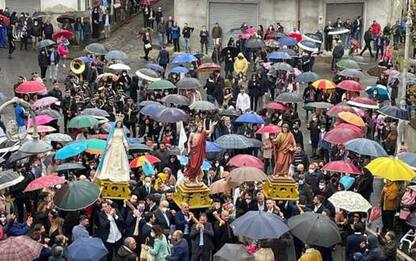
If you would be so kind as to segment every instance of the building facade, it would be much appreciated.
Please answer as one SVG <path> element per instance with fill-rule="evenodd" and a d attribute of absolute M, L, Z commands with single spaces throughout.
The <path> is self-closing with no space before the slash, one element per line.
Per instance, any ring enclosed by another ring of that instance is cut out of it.
<path fill-rule="evenodd" d="M 36 11 L 41 11 L 51 13 L 61 13 L 79 11 L 85 11 L 89 8 L 91 0 L 67 0 L 63 1 L 51 0 L 0 0 L 0 9 L 6 8 L 7 6 L 9 10 L 19 12 L 27 12 L 31 14 Z"/>

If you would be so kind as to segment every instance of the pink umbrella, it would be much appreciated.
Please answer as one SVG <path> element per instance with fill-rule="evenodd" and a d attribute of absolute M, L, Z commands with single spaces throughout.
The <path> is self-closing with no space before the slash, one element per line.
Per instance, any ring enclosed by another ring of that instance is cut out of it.
<path fill-rule="evenodd" d="M 264 163 L 259 159 L 258 158 L 251 155 L 245 154 L 239 154 L 230 159 L 227 165 L 238 167 L 251 167 L 261 169 L 265 168 L 264 167 Z"/>
<path fill-rule="evenodd" d="M 327 163 L 322 169 L 331 172 L 349 173 L 354 174 L 360 174 L 361 172 L 357 167 L 353 165 L 351 161 L 347 160 L 348 161 L 341 160 L 339 161 L 332 161 Z"/>
<path fill-rule="evenodd" d="M 297 68 L 294 68 L 294 72 L 295 76 L 297 76 L 303 73 Z"/>
<path fill-rule="evenodd" d="M 37 108 L 47 107 L 53 104 L 58 102 L 59 100 L 55 97 L 51 96 L 47 96 L 47 97 L 42 98 L 36 101 L 32 106 L 32 107 L 36 109 Z"/>
<path fill-rule="evenodd" d="M 36 124 L 39 125 L 44 125 L 49 123 L 54 120 L 55 120 L 54 118 L 46 114 L 44 114 L 36 116 Z M 28 127 L 32 126 L 34 120 L 30 119 L 28 121 Z"/>

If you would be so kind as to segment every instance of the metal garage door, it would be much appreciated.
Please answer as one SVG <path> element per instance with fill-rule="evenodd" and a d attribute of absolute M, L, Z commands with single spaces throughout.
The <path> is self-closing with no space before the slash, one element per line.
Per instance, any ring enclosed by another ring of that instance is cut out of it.
<path fill-rule="evenodd" d="M 258 18 L 257 16 L 258 12 L 256 3 L 231 3 L 209 2 L 209 28 L 211 29 L 217 21 L 222 28 L 225 36 L 230 34 L 230 30 L 240 28 L 241 24 L 245 23 L 250 26 L 250 25 L 257 26 Z"/>
<path fill-rule="evenodd" d="M 10 12 L 16 11 L 18 14 L 22 12 L 27 12 L 31 15 L 32 15 L 34 11 L 40 11 L 40 0 L 6 0 L 6 7 L 8 7 Z"/>
<path fill-rule="evenodd" d="M 341 18 L 342 21 L 346 21 L 344 20 L 349 19 L 352 21 L 359 16 L 363 17 L 363 13 L 364 5 L 363 3 L 329 3 L 331 4 L 327 4 L 326 11 L 326 22 L 330 21 L 333 23 L 338 19 L 336 18 Z"/>

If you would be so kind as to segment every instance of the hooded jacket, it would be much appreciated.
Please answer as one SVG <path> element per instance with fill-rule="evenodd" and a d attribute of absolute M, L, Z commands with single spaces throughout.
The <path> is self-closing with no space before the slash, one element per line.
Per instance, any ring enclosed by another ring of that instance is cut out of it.
<path fill-rule="evenodd" d="M 234 65 L 234 70 L 236 74 L 240 73 L 240 72 L 245 75 L 246 74 L 248 69 L 249 63 L 242 53 L 240 52 L 235 60 Z"/>
<path fill-rule="evenodd" d="M 364 259 L 366 261 L 380 261 L 381 259 L 381 249 L 380 249 L 377 237 L 370 235 L 368 238 L 368 250 L 365 254 Z"/>

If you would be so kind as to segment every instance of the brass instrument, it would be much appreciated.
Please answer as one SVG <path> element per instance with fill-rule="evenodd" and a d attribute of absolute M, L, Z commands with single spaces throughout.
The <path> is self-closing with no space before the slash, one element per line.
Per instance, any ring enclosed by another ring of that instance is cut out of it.
<path fill-rule="evenodd" d="M 139 227 L 140 219 L 142 218 L 138 217 L 137 216 L 135 226 L 133 234 L 133 236 L 138 236 L 139 234 Z M 139 210 L 128 200 L 124 200 L 125 204 L 134 212 L 134 211 Z"/>
<path fill-rule="evenodd" d="M 70 68 L 73 73 L 79 76 L 79 81 L 82 82 L 83 82 L 82 75 L 85 70 L 86 67 L 84 62 L 81 59 L 77 58 L 75 59 L 73 59 L 70 64 Z"/>

